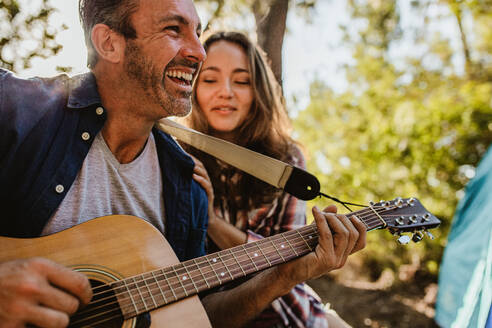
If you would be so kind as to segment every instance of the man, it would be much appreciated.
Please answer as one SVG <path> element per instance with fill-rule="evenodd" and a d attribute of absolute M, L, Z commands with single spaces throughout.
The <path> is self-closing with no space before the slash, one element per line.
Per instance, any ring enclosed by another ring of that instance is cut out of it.
<path fill-rule="evenodd" d="M 172 115 L 185 116 L 190 108 L 191 83 L 206 55 L 199 41 L 201 26 L 192 0 L 115 0 L 109 1 L 81 0 L 79 5 L 89 53 L 88 64 L 92 73 L 72 78 L 20 80 L 7 71 L 0 71 L 0 194 L 4 214 L 0 224 L 1 235 L 20 237 L 32 237 L 54 233 L 94 217 L 122 213 L 139 216 L 153 223 L 166 237 L 181 261 L 204 254 L 204 241 L 207 217 L 207 203 L 204 192 L 192 178 L 193 162 L 167 135 L 152 128 L 156 120 Z M 263 271 L 234 289 L 205 296 L 202 302 L 214 326 L 242 326 L 253 318 L 275 298 L 286 293 L 296 284 L 342 266 L 350 254 L 365 246 L 365 227 L 359 220 L 320 211 L 315 208 L 313 212 L 320 233 L 319 244 L 315 251 L 294 261 Z M 64 327 L 81 304 L 86 304 L 91 298 L 89 283 L 84 276 L 45 259 L 15 260 L 0 264 L 0 327 L 21 327 L 28 324 L 44 327 Z"/>

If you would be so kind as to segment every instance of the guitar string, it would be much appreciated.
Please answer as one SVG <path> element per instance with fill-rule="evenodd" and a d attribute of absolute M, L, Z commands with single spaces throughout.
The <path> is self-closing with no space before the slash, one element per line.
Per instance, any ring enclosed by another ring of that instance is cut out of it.
<path fill-rule="evenodd" d="M 178 296 L 180 297 L 175 299 L 177 300 L 189 295 L 186 292 L 186 288 L 183 284 L 182 286 L 184 293 Z M 139 302 L 137 303 L 141 303 L 145 306 L 146 310 L 147 311 L 143 311 L 146 312 L 148 311 L 146 303 L 145 304 L 145 300 L 142 296 L 142 301 L 136 300 Z M 312 226 L 307 226 L 313 229 L 316 233 L 316 227 Z M 238 269 L 234 270 L 233 268 L 234 272 L 235 273 L 240 271 Z M 135 306 L 136 312 L 134 313 L 138 314 L 138 308 L 137 310 Z M 236 278 L 231 274 L 231 278 L 234 279 Z M 229 254 L 224 254 L 226 255 L 230 255 L 234 253 L 230 252 Z M 150 300 L 150 298 L 146 296 L 146 300 Z M 261 266 L 262 265 L 266 264 L 266 262 L 262 262 Z M 273 253 L 275 253 L 275 251 L 279 252 L 277 248 Z M 157 282 L 153 283 L 150 284 L 156 284 L 158 287 Z M 195 290 L 196 288 L 198 293 L 198 290 L 195 284 Z M 150 292 L 149 294 L 152 298 L 152 294 Z M 280 263 L 285 262 L 281 260 L 279 263 Z M 264 268 L 266 268 L 271 265 L 269 263 L 269 265 Z M 196 263 L 194 264 L 198 267 L 199 267 Z M 144 282 L 144 280 L 142 280 L 139 282 Z M 147 287 L 149 290 L 150 291 L 149 287 L 147 285 Z M 227 262 L 230 259 L 226 259 Z M 163 296 L 163 299 L 165 299 L 165 296 Z M 277 263 L 275 263 L 274 265 L 279 264 Z M 113 311 L 115 310 L 111 311 L 109 312 L 115 312 Z M 206 282 L 206 278 L 204 277 L 205 278 L 205 282 Z M 315 237 L 317 238 L 317 234 Z M 153 299 L 154 305 L 155 303 Z M 168 285 L 172 288 L 169 284 Z M 236 261 L 238 260 L 236 259 L 235 259 Z M 261 264 L 259 263 L 258 263 L 259 265 Z M 186 286 L 189 287 L 189 286 L 190 285 Z M 164 304 L 163 304 L 161 305 L 166 305 Z M 120 315 L 116 316 L 119 317 L 119 316 Z M 220 283 L 220 278 L 219 281 Z"/>
<path fill-rule="evenodd" d="M 135 285 L 138 289 L 138 283 L 144 283 L 147 287 L 147 281 L 151 280 L 155 281 L 157 280 L 153 278 L 161 278 L 161 276 L 167 276 L 168 272 L 161 271 L 163 272 L 157 276 L 153 275 L 153 277 L 149 279 L 145 278 L 139 281 L 136 281 L 128 286 L 133 287 L 132 285 Z M 242 262 L 244 262 L 242 258 L 238 258 L 233 255 L 235 255 L 232 251 L 227 254 L 224 255 L 232 256 L 232 262 L 240 260 Z M 207 264 L 206 261 L 199 263 L 198 264 L 195 260 L 194 266 L 198 268 L 199 271 L 200 269 L 200 265 Z M 194 282 L 193 277 L 193 273 L 196 273 L 197 269 L 193 269 L 193 271 L 189 272 L 191 274 L 189 274 L 192 280 L 192 284 Z M 204 271 L 206 272 L 201 271 L 201 275 L 203 275 L 211 273 L 213 271 Z M 181 268 L 178 269 L 188 268 L 183 263 Z M 241 250 L 241 256 L 244 256 L 244 250 Z M 274 249 L 272 253 L 278 252 L 278 249 Z M 227 263 L 222 259 L 221 260 L 227 267 Z M 104 299 L 100 299 L 96 302 L 100 302 L 104 301 Z M 156 282 L 151 282 L 151 285 L 155 284 L 158 286 Z M 172 283 L 171 285 L 168 284 L 170 288 L 174 287 Z M 303 247 L 305 242 L 301 241 L 301 244 Z M 295 244 L 296 248 L 299 249 L 298 246 L 300 246 Z M 268 250 L 271 248 L 269 247 L 264 249 Z M 231 259 L 229 258 L 225 261 L 230 261 Z M 250 266 L 245 269 L 250 270 Z M 283 237 L 278 237 L 277 240 L 282 238 Z M 249 263 L 248 259 L 246 259 L 246 262 Z M 178 286 L 183 283 L 179 282 Z M 374 220 L 375 222 L 379 222 L 378 220 Z M 240 265 L 242 264 L 238 262 L 239 266 Z M 293 248 L 293 249 L 295 253 L 295 248 Z M 246 256 L 250 256 L 247 253 Z M 153 295 L 149 293 L 151 297 Z M 189 288 L 189 284 L 187 284 L 188 286 Z M 269 255 L 271 254 L 270 252 Z M 172 276 L 171 279 L 173 278 Z M 220 282 L 220 277 L 219 280 Z"/>
<path fill-rule="evenodd" d="M 119 314 L 120 308 L 118 307 L 114 307 L 108 311 L 102 312 L 97 312 L 91 316 L 87 316 L 70 324 L 69 327 L 73 327 L 75 325 L 80 325 L 84 326 L 84 323 L 87 322 L 91 324 L 95 324 L 104 322 L 121 317 L 120 312 Z M 127 309 L 126 313 L 131 315 L 131 318 L 136 316 L 143 312 L 147 312 L 154 309 L 147 309 L 145 311 L 138 313 L 143 309 L 137 309 L 136 307 L 128 311 L 128 307 L 131 308 L 133 307 L 130 305 L 126 305 L 123 309 Z M 177 292 L 177 297 L 173 302 L 177 301 L 184 298 L 189 295 L 184 292 Z M 149 302 L 150 298 L 146 296 L 145 299 L 137 300 L 137 304 L 142 304 L 146 308 L 146 300 Z M 240 273 L 240 269 L 231 269 L 233 274 L 231 275 L 234 277 L 236 273 Z M 98 318 L 104 316 L 106 317 L 96 322 L 91 321 Z M 269 267 L 266 261 L 263 261 L 262 264 L 258 263 L 260 265 L 266 265 L 265 268 Z M 111 302 L 104 305 L 114 305 L 118 304 L 118 302 Z M 162 304 L 158 307 L 171 303 L 170 302 Z M 153 291 L 158 289 L 151 287 Z M 91 308 L 91 310 L 95 310 L 97 308 Z M 155 282 L 151 284 L 158 285 Z M 75 315 L 79 315 L 82 313 L 78 313 Z M 113 315 L 109 318 L 108 315 Z M 278 263 L 282 263 L 282 261 Z M 273 264 L 276 265 L 277 263 Z M 181 287 L 184 290 L 185 289 Z"/>
<path fill-rule="evenodd" d="M 373 212 L 371 210 L 367 210 L 367 214 L 370 214 L 367 216 L 363 216 L 355 215 L 357 216 L 361 219 L 365 219 L 371 217 L 375 218 L 366 221 L 362 221 L 366 226 L 368 229 L 372 229 L 378 226 L 380 222 L 378 218 L 374 216 Z M 389 209 L 386 207 L 382 207 L 378 209 L 380 210 L 384 208 L 385 210 L 380 212 L 383 213 L 387 210 L 395 209 L 393 208 Z M 104 286 L 97 286 L 99 287 L 94 288 L 93 291 L 97 290 L 98 288 L 104 288 Z M 299 229 L 299 230 L 310 227 L 310 225 L 308 225 Z M 377 223 L 377 225 L 373 227 L 371 225 L 375 223 Z M 348 213 L 351 214 L 355 214 L 356 212 L 352 213 Z M 277 236 L 279 235 L 273 235 L 275 236 L 270 236 L 272 237 Z M 288 232 L 295 231 L 296 230 L 292 230 Z M 128 277 L 128 279 L 132 278 L 133 277 Z M 361 213 L 362 211 L 358 212 L 356 213 Z"/>
<path fill-rule="evenodd" d="M 106 315 L 106 318 L 103 318 L 103 319 L 96 322 L 92 321 L 89 322 L 92 324 L 97 324 L 109 321 L 110 320 L 118 318 L 122 318 L 119 312 L 120 308 L 113 308 L 112 310 L 104 312 L 105 313 L 97 313 L 89 317 L 82 318 L 82 321 L 78 321 L 71 323 L 69 327 L 73 327 L 75 325 L 79 325 L 82 323 L 91 319 L 97 319 L 102 315 Z M 309 229 L 315 232 L 315 237 L 313 238 L 317 239 L 316 231 L 317 231 L 316 227 L 311 225 L 312 226 L 307 226 L 303 227 L 303 230 L 308 230 L 305 228 L 311 228 Z M 298 247 L 297 242 L 293 242 L 295 246 L 290 245 L 292 246 L 291 247 L 294 251 Z M 257 263 L 261 267 L 267 264 L 267 262 L 262 259 L 262 263 Z M 210 261 L 204 261 L 200 263 L 195 263 L 196 266 L 199 267 L 199 265 Z M 307 244 L 306 242 L 301 235 L 301 239 L 303 239 L 303 243 L 302 241 L 301 243 L 303 246 Z M 142 300 L 143 305 L 146 307 L 145 302 L 145 300 Z M 231 253 L 227 255 L 232 255 L 234 259 L 234 253 L 231 252 Z M 182 296 L 185 294 L 182 294 L 178 296 L 180 300 Z M 135 306 L 135 313 L 136 315 L 138 311 Z M 205 283 L 207 278 L 203 275 L 203 271 L 202 273 L 202 274 L 205 279 Z M 157 279 L 155 283 L 158 287 L 158 284 Z M 113 315 L 111 317 L 107 317 L 107 315 L 111 315 L 109 314 Z M 163 295 L 163 299 L 165 299 L 165 296 Z M 271 254 L 272 253 L 267 253 L 267 255 Z M 227 262 L 230 259 L 226 259 Z M 92 310 L 96 310 L 93 307 Z M 365 225 L 369 228 L 367 224 Z M 296 235 L 296 240 L 297 238 L 297 233 Z M 118 313 L 113 313 L 116 311 Z M 165 275 L 164 270 L 163 273 Z M 118 302 L 114 302 L 112 303 L 116 303 Z M 82 313 L 78 313 L 79 315 Z M 235 272 L 234 268 L 233 271 Z M 313 243 L 316 244 L 316 242 Z M 171 285 L 170 288 L 172 288 Z M 316 240 L 311 240 L 314 241 Z M 211 272 L 213 271 L 208 271 Z M 231 276 L 232 278 L 232 273 Z"/>
<path fill-rule="evenodd" d="M 168 283 L 169 289 L 176 289 L 176 286 L 183 290 L 187 289 L 192 285 L 186 283 L 184 288 L 180 286 L 180 282 L 177 276 L 175 275 L 172 277 L 170 277 L 171 282 L 170 286 Z M 197 277 L 202 276 L 201 274 L 194 276 L 193 273 L 197 273 L 197 270 L 193 270 L 189 276 L 197 283 L 203 285 L 205 285 L 202 283 L 207 281 L 205 275 L 209 274 L 213 272 L 212 270 L 208 271 L 201 270 L 205 279 L 201 280 L 196 280 Z M 85 314 L 83 312 L 90 312 L 98 309 L 105 306 L 118 303 L 118 301 L 111 303 L 105 303 L 98 307 L 93 307 L 84 311 L 78 312 L 77 315 Z M 149 286 L 151 291 L 158 291 L 158 282 L 163 282 L 163 280 L 157 281 L 152 278 L 152 281 Z M 229 261 L 231 261 L 231 257 L 223 260 L 224 265 L 220 265 L 222 262 L 217 262 L 215 266 L 219 266 L 223 267 L 227 266 Z M 146 294 L 145 298 L 140 298 L 136 300 L 138 304 L 142 303 L 146 307 L 144 300 L 151 300 Z M 102 301 L 110 299 L 114 299 L 114 297 L 112 296 L 104 299 L 99 299 L 90 303 L 95 304 L 99 303 Z M 258 266 L 262 267 L 267 264 L 267 261 L 262 259 L 261 257 L 261 261 L 257 261 Z M 164 300 L 169 299 L 165 296 L 166 292 L 170 293 L 169 297 L 172 297 L 171 293 L 167 289 L 162 297 Z M 265 248 L 265 255 L 269 256 L 275 253 L 275 251 L 268 252 Z M 198 263 L 197 267 L 202 264 L 208 264 L 209 262 L 205 260 L 200 263 Z M 237 258 L 241 263 L 246 262 L 252 262 L 243 259 Z M 254 268 L 252 266 L 247 268 L 245 264 L 241 266 L 247 270 Z M 173 301 L 179 300 L 184 293 L 178 297 L 174 297 Z M 117 294 L 115 291 L 115 295 L 126 295 L 127 292 Z M 240 269 L 232 269 L 234 273 L 239 272 Z M 145 280 L 140 280 L 133 284 L 145 282 Z M 165 275 L 172 272 L 164 272 L 159 276 Z M 300 245 L 296 245 L 297 249 L 300 250 L 298 247 Z M 301 245 L 306 245 L 303 241 Z M 230 278 L 226 277 L 228 278 L 221 280 L 223 281 Z M 129 298 L 125 298 L 124 300 L 129 300 Z M 209 264 L 210 266 L 214 266 L 213 264 Z M 232 253 L 226 255 L 230 256 Z M 157 275 L 156 278 L 160 278 Z M 230 276 L 234 277 L 233 275 Z"/>
<path fill-rule="evenodd" d="M 143 279 L 135 282 L 128 285 L 130 287 L 134 287 L 131 285 L 133 285 L 137 286 L 139 282 L 140 283 L 146 283 L 151 280 L 155 280 L 154 277 L 156 278 L 160 278 L 164 275 L 166 275 L 170 272 L 166 272 L 162 271 L 162 273 L 157 276 L 154 275 L 153 277 L 146 280 Z M 224 254 L 230 256 L 232 255 L 232 261 L 235 261 L 237 258 L 233 255 L 235 255 L 232 251 L 227 254 Z M 207 264 L 206 261 L 197 264 L 195 260 L 195 262 L 196 263 L 192 264 L 198 268 L 203 264 Z M 244 249 L 241 249 L 240 252 L 236 252 L 236 253 L 240 253 L 243 257 L 244 255 Z M 193 273 L 197 273 L 195 268 L 194 270 L 190 272 L 190 276 L 193 277 Z M 276 240 L 284 238 L 281 236 L 275 235 L 277 236 Z M 212 271 L 203 272 L 202 270 L 201 274 L 207 274 L 211 272 Z M 305 242 L 301 240 L 301 245 L 304 246 Z M 270 246 L 264 249 L 269 251 Z M 380 222 L 376 219 L 373 221 L 378 223 Z M 304 236 L 308 238 L 313 235 L 310 235 Z M 274 253 L 278 250 L 273 249 L 273 253 Z M 183 264 L 181 270 L 184 266 L 185 269 L 187 267 Z M 243 262 L 244 262 L 242 258 L 238 258 Z M 300 245 L 295 244 L 296 248 Z M 103 301 L 103 299 L 99 299 L 98 301 Z M 249 262 L 247 258 L 245 262 Z M 106 286 L 101 286 L 99 287 L 103 288 Z M 97 292 L 94 296 L 98 295 Z M 308 228 L 311 226 L 305 226 Z M 231 259 L 227 259 L 228 262 Z M 127 278 L 125 279 L 130 279 L 131 277 Z M 174 286 L 170 286 L 171 289 Z M 369 225 L 368 228 L 370 229 Z M 97 288 L 93 289 L 96 290 Z"/>
<path fill-rule="evenodd" d="M 155 284 L 158 288 L 159 286 L 157 280 L 153 277 L 146 280 L 145 281 L 146 278 L 143 279 L 139 281 L 135 281 L 134 284 L 138 289 L 138 283 L 144 283 L 147 288 L 150 292 L 144 292 L 144 294 L 148 294 L 152 297 L 151 289 L 148 287 L 150 287 Z M 240 266 L 240 268 L 243 268 L 239 262 L 239 260 L 243 263 L 242 259 L 239 259 L 235 257 L 233 252 L 228 253 L 230 254 L 223 254 L 231 256 L 232 254 L 232 262 L 236 261 Z M 187 286 L 184 286 L 181 281 L 178 280 L 178 286 L 181 285 L 186 295 L 186 289 L 191 286 L 188 283 Z M 192 274 L 196 272 L 195 268 L 193 271 L 189 272 L 189 275 L 192 281 L 190 282 L 194 283 L 195 281 Z M 267 254 L 269 255 L 274 254 L 278 252 L 280 255 L 280 251 L 275 247 L 273 247 L 273 252 Z M 205 278 L 203 281 L 207 282 L 205 277 L 204 274 L 210 273 L 213 271 L 204 272 L 202 271 L 200 275 L 197 276 L 199 277 L 203 276 Z M 141 297 L 142 301 L 141 301 L 137 299 L 138 302 L 141 303 L 147 308 L 147 306 L 145 303 L 145 298 Z M 193 265 L 199 268 L 201 267 L 197 264 L 202 264 L 207 262 L 196 263 Z M 384 207 L 380 207 L 385 209 L 386 211 L 391 209 L 393 209 L 388 206 Z M 150 286 L 146 285 L 148 280 L 152 280 L 155 282 L 151 282 Z M 222 263 L 226 265 L 223 267 L 227 266 L 227 264 L 222 258 Z M 200 281 L 196 281 L 196 283 L 201 283 L 202 279 L 198 280 Z M 266 262 L 262 263 L 263 264 L 257 263 L 261 266 L 265 264 L 266 264 Z M 379 222 L 379 220 L 375 218 L 374 222 Z M 186 266 L 182 265 L 182 267 L 178 269 L 186 268 Z M 166 275 L 166 272 L 162 271 L 162 275 Z M 233 279 L 237 278 L 230 274 L 232 279 Z M 147 296 L 146 295 L 146 300 L 150 300 L 151 299 Z M 173 288 L 172 283 L 170 286 L 168 283 L 169 287 L 169 288 Z M 100 299 L 96 301 L 99 302 L 103 301 L 103 299 Z M 305 242 L 301 242 L 301 243 L 304 247 Z M 225 260 L 226 261 L 230 261 L 231 259 L 230 258 Z M 253 267 L 249 267 L 245 269 L 248 270 Z M 318 229 L 314 229 L 315 235 L 317 230 Z M 198 290 L 195 284 L 194 289 Z M 291 247 L 295 252 L 295 248 L 291 246 Z M 163 297 L 164 301 L 166 299 L 164 295 Z M 271 247 L 267 247 L 269 248 L 265 248 L 265 251 L 266 250 Z M 275 238 L 278 239 L 282 239 L 280 236 L 279 238 Z M 95 308 L 90 309 L 94 311 Z M 126 292 L 124 293 L 119 293 L 122 294 L 126 294 Z M 153 303 L 155 304 L 155 302 L 153 299 Z M 244 254 L 243 250 L 241 253 Z M 367 224 L 365 225 L 369 228 Z M 177 275 L 176 277 L 174 279 L 177 279 Z M 174 278 L 172 276 L 171 279 L 173 279 Z M 309 235 L 307 236 L 311 236 L 313 235 Z M 220 279 L 219 277 L 219 281 L 220 283 Z M 158 275 L 156 278 L 159 277 Z M 298 245 L 295 246 L 298 247 Z M 306 226 L 309 227 L 311 226 Z M 130 278 L 125 278 L 128 279 Z M 110 304 L 105 304 L 108 305 Z"/>

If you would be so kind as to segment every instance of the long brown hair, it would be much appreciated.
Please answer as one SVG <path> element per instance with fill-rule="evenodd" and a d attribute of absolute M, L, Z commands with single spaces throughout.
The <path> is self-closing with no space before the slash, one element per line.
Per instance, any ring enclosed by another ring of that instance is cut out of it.
<path fill-rule="evenodd" d="M 286 112 L 285 103 L 280 86 L 277 82 L 267 61 L 265 53 L 248 39 L 244 34 L 237 32 L 216 32 L 208 37 L 204 43 L 204 47 L 206 51 L 215 43 L 219 41 L 226 41 L 240 46 L 244 51 L 248 59 L 248 65 L 253 93 L 253 101 L 248 115 L 242 125 L 237 128 L 236 135 L 237 143 L 250 149 L 283 161 L 289 161 L 296 142 L 290 136 L 290 121 Z M 218 171 L 217 166 L 217 161 L 212 157 L 189 147 L 186 149 L 199 158 L 204 164 L 212 181 L 217 202 L 222 198 L 227 198 L 235 204 L 228 204 L 230 209 L 232 205 L 238 210 L 247 210 L 272 201 L 280 191 L 245 173 L 239 174 L 239 180 L 235 186 L 227 185 L 220 178 L 221 173 L 230 176 L 239 171 L 234 168 L 226 166 L 226 170 Z M 199 77 L 194 85 L 193 98 L 193 109 L 191 114 L 184 120 L 189 127 L 207 134 L 211 134 L 211 128 L 197 101 L 196 92 Z"/>

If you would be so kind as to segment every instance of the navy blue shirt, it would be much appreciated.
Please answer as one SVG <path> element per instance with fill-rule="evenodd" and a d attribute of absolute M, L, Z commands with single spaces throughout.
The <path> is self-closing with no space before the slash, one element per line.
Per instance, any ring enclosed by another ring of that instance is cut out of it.
<path fill-rule="evenodd" d="M 0 202 L 2 210 L 0 221 L 0 235 L 14 237 L 34 237 L 39 236 L 43 228 L 68 192 L 79 171 L 95 137 L 102 128 L 106 118 L 106 112 L 102 106 L 94 75 L 90 73 L 80 75 L 70 78 L 65 75 L 44 79 L 39 78 L 21 79 L 8 71 L 0 69 Z M 170 136 L 154 128 L 152 132 L 154 136 L 162 174 L 166 224 L 166 238 L 181 261 L 206 254 L 204 244 L 208 219 L 208 204 L 205 192 L 192 178 L 194 163 L 182 150 Z"/>

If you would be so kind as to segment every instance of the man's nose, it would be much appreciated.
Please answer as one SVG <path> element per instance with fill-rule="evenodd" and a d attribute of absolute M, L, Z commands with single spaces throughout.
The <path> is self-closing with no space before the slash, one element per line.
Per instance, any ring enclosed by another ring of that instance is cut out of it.
<path fill-rule="evenodd" d="M 201 63 L 205 60 L 206 56 L 206 53 L 199 39 L 198 35 L 193 35 L 191 39 L 183 50 L 183 56 L 189 60 L 197 63 Z"/>

